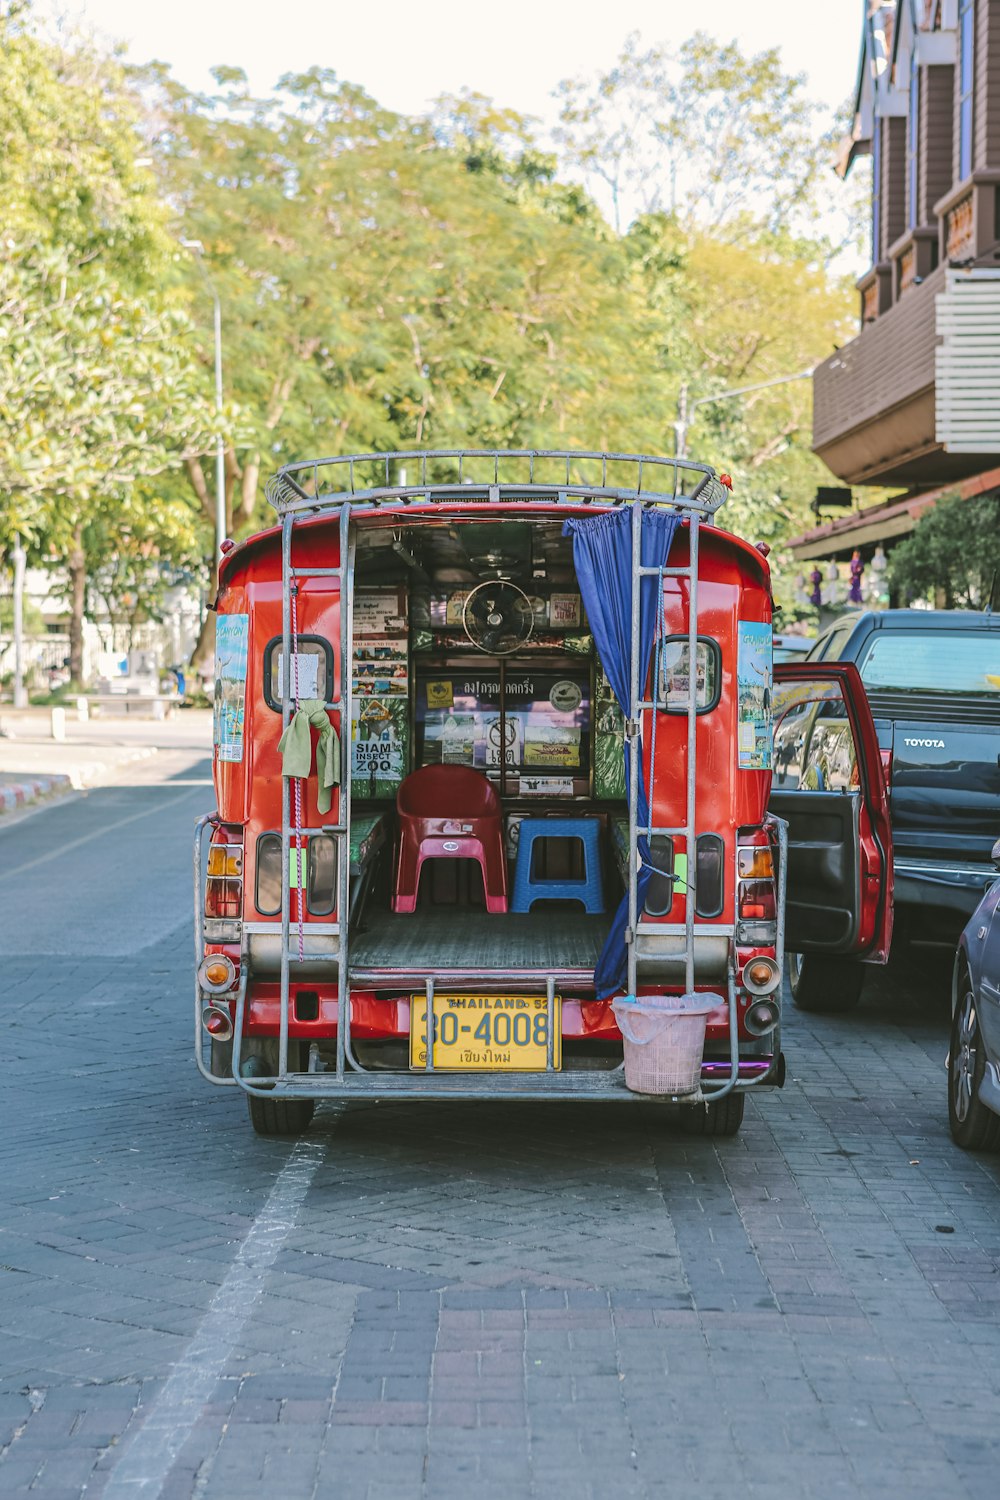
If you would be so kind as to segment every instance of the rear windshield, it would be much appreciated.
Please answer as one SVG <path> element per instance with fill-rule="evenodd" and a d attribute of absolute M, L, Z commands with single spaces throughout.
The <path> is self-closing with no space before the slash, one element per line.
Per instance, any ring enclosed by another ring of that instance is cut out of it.
<path fill-rule="evenodd" d="M 860 665 L 861 676 L 868 689 L 893 688 L 972 693 L 994 692 L 1000 697 L 1000 633 L 963 636 L 953 631 L 908 631 L 897 634 L 887 632 L 876 635 Z"/>

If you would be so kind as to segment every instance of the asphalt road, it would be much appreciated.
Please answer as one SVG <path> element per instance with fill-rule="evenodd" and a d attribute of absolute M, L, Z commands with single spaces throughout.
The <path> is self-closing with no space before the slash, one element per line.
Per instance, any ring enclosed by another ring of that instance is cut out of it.
<path fill-rule="evenodd" d="M 874 986 L 852 1019 L 787 1018 L 788 1087 L 752 1101 L 742 1136 L 715 1144 L 682 1137 L 650 1110 L 613 1107 L 372 1106 L 323 1111 L 301 1145 L 256 1139 L 239 1100 L 200 1081 L 191 1062 L 190 836 L 195 816 L 211 804 L 208 764 L 195 748 L 164 753 L 105 787 L 0 829 L 0 1017 L 4 1040 L 2 1217 L 0 1221 L 0 1494 L 41 1500 L 336 1496 L 340 1500 L 635 1496 L 898 1497 L 941 1500 L 996 1493 L 1000 1450 L 1000 1163 L 952 1147 L 945 1112 L 946 968 L 923 957 Z"/>

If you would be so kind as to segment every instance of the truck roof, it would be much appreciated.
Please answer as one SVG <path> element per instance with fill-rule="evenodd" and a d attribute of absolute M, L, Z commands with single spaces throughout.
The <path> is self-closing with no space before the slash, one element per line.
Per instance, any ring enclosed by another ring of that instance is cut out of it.
<path fill-rule="evenodd" d="M 220 582 L 255 551 L 280 536 L 282 522 L 293 516 L 297 527 L 337 523 L 344 506 L 371 519 L 382 515 L 399 523 L 401 516 L 454 515 L 455 509 L 473 511 L 478 519 L 496 520 L 533 511 L 550 520 L 583 507 L 601 510 L 625 503 L 675 507 L 686 519 L 696 512 L 708 523 L 727 497 L 732 484 L 727 474 L 719 477 L 711 466 L 683 457 L 566 450 L 429 450 L 339 456 L 286 464 L 269 481 L 265 492 L 279 515 L 279 523 L 247 538 L 220 560 Z M 729 533 L 736 546 L 755 551 L 751 544 Z M 755 559 L 767 574 L 760 552 Z"/>
<path fill-rule="evenodd" d="M 1000 615 L 989 611 L 908 609 L 889 609 L 880 611 L 858 611 L 840 616 L 826 630 L 837 629 L 848 623 L 858 626 L 863 624 L 878 629 L 901 630 L 919 630 L 928 628 L 963 631 L 973 629 L 1000 630 Z"/>

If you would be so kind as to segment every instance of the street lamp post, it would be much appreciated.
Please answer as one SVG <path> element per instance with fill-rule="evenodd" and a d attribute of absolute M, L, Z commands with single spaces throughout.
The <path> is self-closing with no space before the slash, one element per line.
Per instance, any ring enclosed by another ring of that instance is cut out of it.
<path fill-rule="evenodd" d="M 687 383 L 682 384 L 678 395 L 677 418 L 673 425 L 675 436 L 675 455 L 678 459 L 687 458 L 687 435 L 696 410 L 700 406 L 735 398 L 761 390 L 811 377 L 815 371 L 810 367 L 804 371 L 720 392 L 689 401 Z"/>
<path fill-rule="evenodd" d="M 221 419 L 223 408 L 222 328 L 220 300 L 215 286 L 203 263 L 204 246 L 200 240 L 183 239 L 179 242 L 185 248 L 194 252 L 213 301 L 214 359 L 215 393 L 216 412 L 220 420 L 216 443 L 216 544 L 215 553 L 217 562 L 221 555 L 222 544 L 226 538 L 225 468 L 224 455 L 224 440 L 221 427 Z"/>
<path fill-rule="evenodd" d="M 27 695 L 24 682 L 23 623 L 23 610 L 26 552 L 22 546 L 19 533 L 15 533 L 11 557 L 13 568 L 13 612 L 14 668 L 13 704 L 14 708 L 27 708 Z"/>

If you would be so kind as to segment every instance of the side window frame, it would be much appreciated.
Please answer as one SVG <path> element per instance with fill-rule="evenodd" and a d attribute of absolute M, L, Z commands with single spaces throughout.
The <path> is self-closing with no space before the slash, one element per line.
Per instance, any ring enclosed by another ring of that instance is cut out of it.
<path fill-rule="evenodd" d="M 283 645 L 283 635 L 277 635 L 268 640 L 263 653 L 263 694 L 266 705 L 274 712 L 281 714 L 281 700 L 273 697 L 271 689 L 272 671 L 274 655 Z M 300 633 L 297 638 L 300 647 L 305 644 L 319 645 L 322 649 L 325 658 L 327 694 L 324 701 L 330 701 L 334 680 L 334 661 L 332 644 L 325 637 L 314 634 Z"/>
<path fill-rule="evenodd" d="M 303 869 L 306 897 L 306 911 L 313 916 L 329 916 L 336 911 L 338 888 L 338 854 L 336 841 L 331 834 L 310 835 L 303 853 Z M 256 911 L 263 916 L 275 916 L 280 914 L 281 908 L 280 892 L 281 870 L 281 831 L 270 829 L 261 831 L 257 838 L 255 852 L 254 898 Z M 328 840 L 333 847 L 333 875 L 331 896 L 328 904 L 314 904 L 313 900 L 315 861 L 313 846 L 317 839 Z M 261 848 L 266 840 L 276 841 L 278 853 L 278 900 L 276 906 L 263 907 L 260 903 Z"/>
<path fill-rule="evenodd" d="M 698 647 L 704 644 L 708 649 L 710 663 L 714 664 L 714 693 L 705 705 L 696 707 L 696 715 L 708 714 L 717 707 L 721 699 L 722 681 L 722 662 L 720 644 L 714 637 L 698 635 L 697 642 Z M 688 710 L 684 707 L 668 707 L 666 699 L 665 683 L 662 679 L 655 683 L 655 701 L 660 712 L 676 716 L 685 715 Z M 659 649 L 677 642 L 688 644 L 689 638 L 686 632 L 672 634 L 661 639 Z M 657 659 L 657 648 L 654 643 L 653 661 L 652 667 L 655 673 Z"/>

